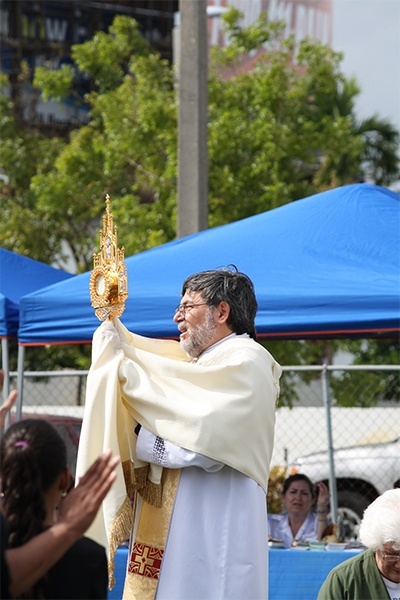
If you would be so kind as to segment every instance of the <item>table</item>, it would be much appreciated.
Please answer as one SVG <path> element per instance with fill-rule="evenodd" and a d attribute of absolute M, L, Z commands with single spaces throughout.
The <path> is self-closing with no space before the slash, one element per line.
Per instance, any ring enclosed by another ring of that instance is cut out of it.
<path fill-rule="evenodd" d="M 269 600 L 316 600 L 319 589 L 330 570 L 338 564 L 360 552 L 352 550 L 338 551 L 285 550 L 281 549 L 269 549 Z M 116 585 L 108 594 L 108 600 L 121 600 L 124 582 L 128 549 L 121 546 L 117 551 L 115 563 L 115 572 Z"/>
<path fill-rule="evenodd" d="M 320 588 L 328 573 L 337 565 L 360 552 L 352 550 L 336 551 L 286 550 L 270 549 L 269 554 L 269 600 L 316 600 Z"/>

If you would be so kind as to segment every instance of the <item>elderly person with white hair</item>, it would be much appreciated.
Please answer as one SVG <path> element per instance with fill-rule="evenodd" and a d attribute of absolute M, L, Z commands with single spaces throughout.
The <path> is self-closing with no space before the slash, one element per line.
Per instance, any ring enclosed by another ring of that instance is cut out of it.
<path fill-rule="evenodd" d="M 362 543 L 368 550 L 340 564 L 331 571 L 320 590 L 317 600 L 398 600 L 400 596 L 400 489 L 393 489 L 385 492 L 369 505 L 365 511 L 360 527 L 359 536 Z"/>

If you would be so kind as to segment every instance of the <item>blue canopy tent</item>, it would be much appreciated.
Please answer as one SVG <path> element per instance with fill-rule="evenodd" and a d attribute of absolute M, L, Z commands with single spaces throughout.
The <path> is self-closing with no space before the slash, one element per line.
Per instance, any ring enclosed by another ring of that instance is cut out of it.
<path fill-rule="evenodd" d="M 204 231 L 133 256 L 126 259 L 129 281 L 129 296 L 122 320 L 129 329 L 143 335 L 158 337 L 176 337 L 178 332 L 172 320 L 174 309 L 179 302 L 182 282 L 192 272 L 234 264 L 254 281 L 259 307 L 256 323 L 259 338 L 287 339 L 350 336 L 368 337 L 376 335 L 394 336 L 400 329 L 400 195 L 385 188 L 368 184 L 355 184 L 327 191 L 233 223 Z M 99 324 L 90 305 L 89 292 L 89 272 L 38 291 L 21 298 L 19 344 L 24 345 L 90 342 L 95 329 Z"/>
<path fill-rule="evenodd" d="M 19 322 L 19 310 L 21 297 L 49 284 L 69 280 L 73 275 L 40 262 L 4 249 L 0 247 L 0 336 L 2 340 L 2 367 L 5 373 L 4 396 L 6 397 L 9 391 L 8 340 L 17 337 Z"/>
<path fill-rule="evenodd" d="M 44 263 L 32 259 L 0 248 L 0 336 L 8 338 L 16 338 L 19 324 L 19 305 L 21 297 L 34 291 L 49 285 L 70 279 L 73 275 Z"/>

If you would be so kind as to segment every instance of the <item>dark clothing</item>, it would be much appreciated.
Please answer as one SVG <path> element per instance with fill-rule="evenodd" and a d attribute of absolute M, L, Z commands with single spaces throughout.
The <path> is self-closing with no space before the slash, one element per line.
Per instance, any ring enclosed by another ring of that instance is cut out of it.
<path fill-rule="evenodd" d="M 5 552 L 8 546 L 8 529 L 7 522 L 3 514 L 0 512 L 1 534 L 1 563 L 0 565 L 1 569 L 0 573 L 1 591 L 1 599 L 5 600 L 10 598 L 9 589 L 10 580 L 8 566 L 6 562 L 5 556 Z"/>
<path fill-rule="evenodd" d="M 74 544 L 48 573 L 45 589 L 45 598 L 53 600 L 95 600 L 106 599 L 108 583 L 107 558 L 104 547 L 84 536 Z"/>
<path fill-rule="evenodd" d="M 108 579 L 107 560 L 104 547 L 85 537 L 81 537 L 48 572 L 43 580 L 44 598 L 50 600 L 105 600 L 107 596 Z M 9 591 L 9 572 L 5 558 L 5 551 L 8 546 L 8 526 L 4 515 L 0 513 L 1 517 L 1 599 L 5 600 L 11 598 Z"/>

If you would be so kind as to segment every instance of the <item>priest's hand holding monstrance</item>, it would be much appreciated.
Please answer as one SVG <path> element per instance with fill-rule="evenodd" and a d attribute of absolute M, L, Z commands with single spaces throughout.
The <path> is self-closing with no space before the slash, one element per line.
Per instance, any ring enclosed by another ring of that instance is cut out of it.
<path fill-rule="evenodd" d="M 106 197 L 106 211 L 103 217 L 103 229 L 99 231 L 100 241 L 100 252 L 93 254 L 93 264 L 94 268 L 90 278 L 90 292 L 91 304 L 95 310 L 96 315 L 100 321 L 111 320 L 122 315 L 125 309 L 125 302 L 128 296 L 127 270 L 124 260 L 124 247 L 119 249 L 117 243 L 117 227 L 113 225 L 113 216 L 110 212 L 110 199 L 108 194 Z"/>

